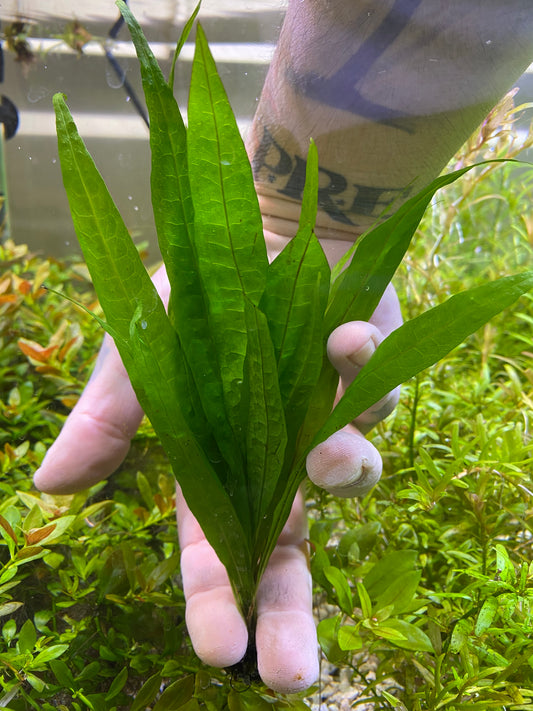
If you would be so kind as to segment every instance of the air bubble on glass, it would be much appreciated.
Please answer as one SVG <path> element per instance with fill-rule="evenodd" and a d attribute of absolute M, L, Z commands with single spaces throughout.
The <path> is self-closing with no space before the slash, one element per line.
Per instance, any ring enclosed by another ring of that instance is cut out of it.
<path fill-rule="evenodd" d="M 118 89 L 122 88 L 125 79 L 125 75 L 118 77 L 115 72 L 110 69 L 111 68 L 106 68 L 106 81 L 108 85 L 111 89 Z"/>
<path fill-rule="evenodd" d="M 32 103 L 36 103 L 40 101 L 50 94 L 50 89 L 48 89 L 42 85 L 37 86 L 31 86 L 28 90 L 27 94 L 27 98 L 28 102 Z"/>

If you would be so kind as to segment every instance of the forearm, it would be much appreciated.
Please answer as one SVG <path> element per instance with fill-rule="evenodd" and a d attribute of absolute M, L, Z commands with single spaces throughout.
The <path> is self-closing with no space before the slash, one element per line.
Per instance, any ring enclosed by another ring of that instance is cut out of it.
<path fill-rule="evenodd" d="M 533 0 L 396 0 L 291 0 L 248 140 L 248 145 L 267 231 L 280 236 L 280 242 L 294 235 L 305 174 L 305 159 L 310 136 L 317 142 L 320 170 L 318 237 L 334 240 L 351 241 L 380 217 L 392 202 L 395 206 L 438 174 L 491 108 L 533 60 Z"/>

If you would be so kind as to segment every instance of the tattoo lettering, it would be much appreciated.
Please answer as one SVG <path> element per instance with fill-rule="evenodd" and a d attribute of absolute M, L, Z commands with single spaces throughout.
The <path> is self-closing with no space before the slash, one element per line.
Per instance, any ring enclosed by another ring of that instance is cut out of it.
<path fill-rule="evenodd" d="M 329 77 L 322 77 L 313 73 L 301 76 L 289 68 L 288 79 L 298 92 L 327 105 L 353 113 L 369 120 L 393 127 L 408 133 L 413 131 L 406 120 L 410 115 L 371 101 L 362 95 L 357 86 L 375 63 L 407 26 L 422 0 L 395 0 L 394 4 L 382 22 L 343 66 L 336 73 Z"/>
<path fill-rule="evenodd" d="M 395 199 L 407 196 L 408 190 L 401 188 L 385 188 L 351 183 L 342 175 L 319 166 L 319 178 L 318 205 L 333 220 L 348 225 L 357 225 L 349 216 L 380 217 Z M 252 160 L 253 173 L 256 180 L 265 180 L 276 185 L 277 193 L 301 202 L 305 182 L 306 162 L 303 158 L 297 155 L 292 156 L 275 140 L 266 127 L 263 127 L 263 136 Z"/>

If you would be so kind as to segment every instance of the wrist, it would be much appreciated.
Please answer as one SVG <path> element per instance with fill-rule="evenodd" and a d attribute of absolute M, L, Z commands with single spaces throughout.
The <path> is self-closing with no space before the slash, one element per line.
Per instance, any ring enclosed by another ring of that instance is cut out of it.
<path fill-rule="evenodd" d="M 295 236 L 298 229 L 301 204 L 295 201 L 289 200 L 280 200 L 275 196 L 271 197 L 258 193 L 259 202 L 263 221 L 263 229 L 268 255 L 271 262 L 280 253 L 291 239 Z M 360 233 L 352 230 L 346 231 L 340 230 L 335 227 L 326 228 L 317 225 L 314 231 L 321 244 L 331 268 L 335 265 L 352 245 Z"/>
<path fill-rule="evenodd" d="M 265 215 L 271 215 L 275 230 L 288 237 L 287 215 L 292 209 L 290 202 L 300 203 L 303 189 L 307 148 L 311 136 L 317 144 L 320 170 L 319 212 L 316 229 L 351 241 L 382 216 L 392 204 L 395 208 L 439 173 L 533 56 L 533 17 L 530 0 L 509 0 L 505 5 L 495 0 L 452 0 L 445 4 L 438 0 L 385 0 L 379 3 L 367 0 L 301 0 L 291 1 L 248 140 L 256 184 L 266 203 Z"/>

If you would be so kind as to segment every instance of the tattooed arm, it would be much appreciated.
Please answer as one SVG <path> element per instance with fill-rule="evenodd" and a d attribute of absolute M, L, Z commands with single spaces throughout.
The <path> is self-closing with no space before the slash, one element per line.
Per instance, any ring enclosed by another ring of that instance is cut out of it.
<path fill-rule="evenodd" d="M 279 249 L 294 232 L 305 175 L 305 157 L 310 136 L 317 142 L 321 181 L 318 237 L 334 241 L 328 243 L 333 261 L 346 247 L 341 241 L 351 241 L 380 217 L 392 202 L 397 207 L 403 199 L 435 178 L 492 107 L 533 60 L 533 2 L 527 0 L 307 0 L 290 0 L 277 49 L 265 84 L 248 142 L 267 228 Z"/>

